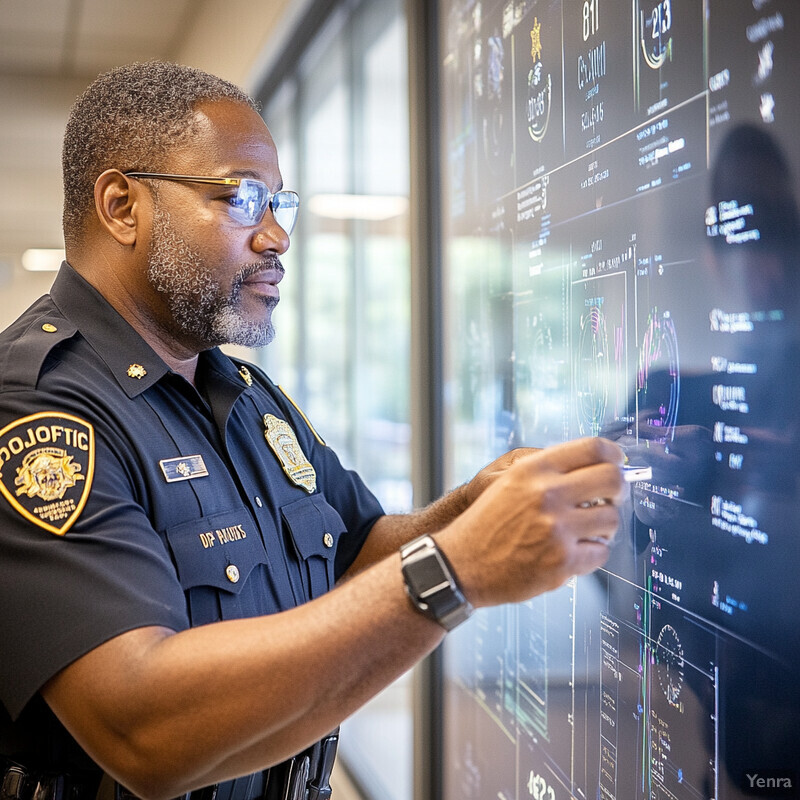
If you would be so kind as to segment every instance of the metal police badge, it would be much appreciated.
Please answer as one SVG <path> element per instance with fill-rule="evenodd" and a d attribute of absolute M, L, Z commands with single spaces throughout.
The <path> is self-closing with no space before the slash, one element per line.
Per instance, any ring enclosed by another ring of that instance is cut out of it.
<path fill-rule="evenodd" d="M 295 433 L 288 423 L 270 414 L 265 414 L 263 418 L 265 426 L 265 438 L 280 462 L 284 471 L 293 483 L 303 488 L 310 494 L 316 490 L 316 474 L 314 468 L 303 452 L 299 444 Z"/>
<path fill-rule="evenodd" d="M 0 492 L 17 512 L 35 524 L 56 535 L 64 535 L 79 516 L 88 498 L 93 478 L 95 453 L 94 429 L 90 424 L 74 416 L 59 412 L 42 412 L 19 419 L 0 430 Z"/>

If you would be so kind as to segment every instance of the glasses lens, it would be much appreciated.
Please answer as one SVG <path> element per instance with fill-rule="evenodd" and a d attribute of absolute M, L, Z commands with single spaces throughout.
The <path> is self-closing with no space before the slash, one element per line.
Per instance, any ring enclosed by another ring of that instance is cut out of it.
<path fill-rule="evenodd" d="M 229 214 L 239 223 L 247 226 L 251 226 L 260 223 L 268 205 L 271 209 L 276 223 L 285 230 L 287 234 L 291 234 L 296 222 L 299 206 L 299 196 L 293 191 L 280 191 L 273 195 L 269 191 L 263 182 L 249 179 L 242 179 L 236 195 L 230 199 Z"/>
<path fill-rule="evenodd" d="M 285 230 L 287 234 L 291 234 L 296 223 L 299 207 L 299 197 L 294 191 L 279 191 L 274 195 L 270 204 L 274 218 L 278 225 Z"/>
<path fill-rule="evenodd" d="M 259 181 L 242 179 L 236 195 L 230 199 L 229 213 L 235 220 L 244 225 L 254 225 L 260 221 L 269 202 L 269 192 L 265 184 Z"/>

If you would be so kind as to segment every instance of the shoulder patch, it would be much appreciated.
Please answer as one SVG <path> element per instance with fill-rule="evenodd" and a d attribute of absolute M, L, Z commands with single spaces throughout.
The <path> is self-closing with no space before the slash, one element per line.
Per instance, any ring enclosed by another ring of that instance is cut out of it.
<path fill-rule="evenodd" d="M 0 430 L 0 492 L 15 510 L 28 520 L 55 535 L 64 535 L 79 517 L 88 498 L 93 478 L 95 455 L 95 439 L 92 425 L 77 417 L 59 412 L 40 412 L 17 420 Z"/>

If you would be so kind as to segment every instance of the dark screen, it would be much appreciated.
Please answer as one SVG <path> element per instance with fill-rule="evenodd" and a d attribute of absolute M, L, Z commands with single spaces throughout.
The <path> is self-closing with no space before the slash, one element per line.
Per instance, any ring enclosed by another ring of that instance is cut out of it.
<path fill-rule="evenodd" d="M 485 0 L 451 0 L 440 3 L 445 246 L 448 478 L 453 484 L 511 446 L 543 446 L 583 436 L 605 436 L 621 444 L 631 465 L 651 468 L 651 477 L 633 483 L 606 568 L 522 605 L 482 611 L 445 641 L 444 787 L 447 800 L 707 798 L 800 796 L 800 693 L 797 672 L 800 644 L 796 599 L 800 554 L 800 350 L 798 172 L 800 156 L 800 3 L 795 0 Z"/>

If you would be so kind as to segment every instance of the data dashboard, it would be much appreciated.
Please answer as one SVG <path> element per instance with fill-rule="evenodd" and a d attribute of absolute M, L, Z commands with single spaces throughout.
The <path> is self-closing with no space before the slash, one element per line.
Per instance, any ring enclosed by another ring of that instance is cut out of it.
<path fill-rule="evenodd" d="M 510 447 L 541 447 L 585 436 L 602 436 L 620 443 L 630 464 L 647 468 L 646 479 L 633 481 L 605 568 L 525 603 L 482 611 L 447 638 L 444 647 L 444 795 L 447 800 L 678 800 L 800 796 L 800 623 L 794 597 L 800 565 L 800 221 L 797 198 L 800 161 L 800 2 L 785 0 L 445 0 L 439 3 L 443 205 L 446 471 L 452 486 Z"/>

